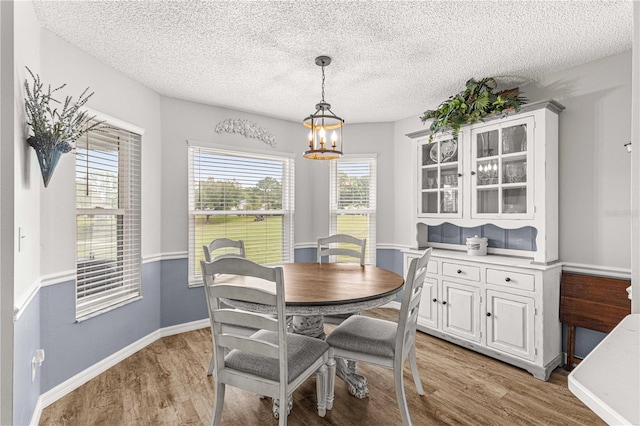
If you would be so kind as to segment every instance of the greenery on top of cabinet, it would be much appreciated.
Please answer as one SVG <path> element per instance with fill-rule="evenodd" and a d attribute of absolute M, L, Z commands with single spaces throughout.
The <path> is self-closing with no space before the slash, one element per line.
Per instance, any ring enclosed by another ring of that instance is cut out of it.
<path fill-rule="evenodd" d="M 495 78 L 491 77 L 486 77 L 478 81 L 472 78 L 467 81 L 465 90 L 451 96 L 439 105 L 437 109 L 425 111 L 421 119 L 424 122 L 432 120 L 430 127 L 431 132 L 430 141 L 435 133 L 451 130 L 453 136 L 456 140 L 461 126 L 477 122 L 490 115 L 501 113 L 505 115 L 512 111 L 517 112 L 527 100 L 521 93 L 518 87 L 494 92 L 497 85 Z"/>

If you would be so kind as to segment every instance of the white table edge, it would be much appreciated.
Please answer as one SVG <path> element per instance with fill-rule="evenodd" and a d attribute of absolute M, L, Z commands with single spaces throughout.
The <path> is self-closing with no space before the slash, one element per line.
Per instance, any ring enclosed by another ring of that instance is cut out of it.
<path fill-rule="evenodd" d="M 633 337 L 629 340 L 623 338 L 634 333 L 640 334 L 638 326 L 640 322 L 640 314 L 630 314 L 622 320 L 602 342 L 572 371 L 568 378 L 568 387 L 572 393 L 607 423 L 611 425 L 635 425 L 640 424 L 640 408 L 636 405 L 635 418 L 628 418 L 614 409 L 609 401 L 621 397 L 614 392 L 604 392 L 598 393 L 598 389 L 591 389 L 580 380 L 580 376 L 586 374 L 601 374 L 603 385 L 607 385 L 607 379 L 612 376 L 606 373 L 606 368 L 624 369 L 629 377 L 640 377 L 640 345 L 633 343 Z M 602 360 L 601 354 L 613 350 L 623 354 L 625 362 L 621 363 L 609 363 L 605 366 L 601 364 Z M 631 395 L 630 401 L 640 401 L 640 390 L 636 385 L 635 389 L 636 395 Z M 628 344 L 619 347 L 618 346 L 621 339 Z M 610 385 L 607 389 L 613 389 Z M 634 408 L 630 407 L 630 411 Z"/>

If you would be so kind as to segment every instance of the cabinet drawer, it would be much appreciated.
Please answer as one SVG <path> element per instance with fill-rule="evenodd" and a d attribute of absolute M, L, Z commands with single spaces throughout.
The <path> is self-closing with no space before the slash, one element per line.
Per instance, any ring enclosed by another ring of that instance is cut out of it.
<path fill-rule="evenodd" d="M 442 265 L 442 274 L 445 276 L 460 278 L 477 282 L 480 281 L 480 267 L 443 262 Z"/>
<path fill-rule="evenodd" d="M 438 262 L 435 260 L 430 260 L 427 265 L 427 273 L 437 275 L 438 273 Z M 418 258 L 417 256 L 405 256 L 404 273 L 405 277 L 407 273 L 410 265 L 410 264 L 413 259 Z"/>
<path fill-rule="evenodd" d="M 498 285 L 499 286 L 515 288 L 523 290 L 534 291 L 535 287 L 535 279 L 534 275 L 520 273 L 495 269 L 487 268 L 487 275 L 486 280 L 488 284 Z"/>

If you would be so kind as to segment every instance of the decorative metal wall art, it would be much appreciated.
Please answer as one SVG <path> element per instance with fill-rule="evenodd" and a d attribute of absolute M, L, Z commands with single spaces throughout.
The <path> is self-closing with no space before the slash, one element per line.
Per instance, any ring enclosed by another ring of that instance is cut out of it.
<path fill-rule="evenodd" d="M 241 134 L 248 138 L 254 138 L 260 140 L 274 148 L 276 148 L 277 144 L 273 135 L 265 129 L 258 126 L 258 124 L 249 120 L 243 119 L 226 119 L 217 124 L 215 130 L 218 134 L 223 132 L 232 133 L 236 133 Z"/>

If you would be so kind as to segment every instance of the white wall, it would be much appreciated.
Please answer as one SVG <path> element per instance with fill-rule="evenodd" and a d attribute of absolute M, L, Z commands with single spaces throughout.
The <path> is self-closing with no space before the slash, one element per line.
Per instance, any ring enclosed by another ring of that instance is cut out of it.
<path fill-rule="evenodd" d="M 70 94 L 75 100 L 87 86 L 96 92 L 87 105 L 95 110 L 144 128 L 142 152 L 142 175 L 143 195 L 142 204 L 143 258 L 160 253 L 160 193 L 157 183 L 161 181 L 160 96 L 40 27 L 31 2 L 15 2 L 15 19 L 16 37 L 15 64 L 17 100 L 15 122 L 15 231 L 20 228 L 23 236 L 19 252 L 16 234 L 15 253 L 15 305 L 21 307 L 38 284 L 42 276 L 67 276 L 70 280 L 75 272 L 75 158 L 73 154 L 66 154 L 62 156 L 48 187 L 44 187 L 35 151 L 26 142 L 28 131 L 24 109 L 24 80 L 29 78 L 25 65 L 40 76 L 46 87 L 50 83 L 54 88 L 66 82 L 68 86 L 59 92 L 59 100 Z"/>
<path fill-rule="evenodd" d="M 567 108 L 560 114 L 559 183 L 560 198 L 559 221 L 560 261 L 599 266 L 616 269 L 630 270 L 630 229 L 631 225 L 630 194 L 630 158 L 623 145 L 630 140 L 631 118 L 631 52 L 629 51 L 543 77 L 537 85 L 526 86 L 521 89 L 530 102 L 554 98 Z M 411 208 L 410 197 L 415 196 L 402 189 L 411 185 L 410 168 L 406 166 L 411 160 L 411 142 L 404 134 L 423 129 L 419 110 L 415 116 L 395 123 L 396 202 L 396 235 L 398 243 L 415 246 L 415 228 L 401 217 Z M 425 104 L 425 110 L 436 106 Z"/>
<path fill-rule="evenodd" d="M 188 249 L 188 194 L 187 190 L 188 174 L 188 160 L 187 141 L 190 140 L 212 146 L 223 146 L 234 147 L 239 150 L 264 152 L 272 154 L 298 152 L 296 144 L 297 140 L 304 140 L 305 133 L 303 128 L 295 123 L 246 113 L 238 111 L 188 102 L 172 98 L 162 97 L 161 103 L 162 117 L 163 150 L 162 179 L 162 252 L 166 254 L 175 253 L 186 254 Z M 257 139 L 247 138 L 242 135 L 233 133 L 215 133 L 216 124 L 226 119 L 247 119 L 270 132 L 275 138 L 278 147 L 274 148 Z M 297 159 L 296 164 L 296 216 L 312 214 L 312 199 L 309 193 L 311 181 L 311 170 L 302 166 Z"/>
<path fill-rule="evenodd" d="M 15 85 L 14 70 L 14 2 L 0 2 L 0 140 L 4 142 L 0 144 L 0 329 L 0 424 L 13 424 L 13 384 L 14 318 L 13 314 L 14 300 L 14 160 Z"/>
<path fill-rule="evenodd" d="M 213 146 L 236 147 L 241 150 L 291 154 L 295 154 L 295 224 L 295 243 L 300 245 L 315 244 L 317 237 L 328 233 L 329 225 L 328 196 L 329 162 L 304 159 L 302 153 L 306 147 L 307 131 L 300 122 L 294 122 L 164 97 L 162 101 L 163 168 L 162 181 L 163 200 L 162 205 L 162 252 L 166 254 L 186 255 L 188 248 L 187 232 L 188 228 L 188 195 L 186 189 L 188 176 L 187 151 L 187 139 Z M 345 153 L 378 153 L 378 243 L 394 243 L 393 226 L 393 162 L 392 123 L 344 125 Z M 215 133 L 216 124 L 226 119 L 247 119 L 270 132 L 275 138 L 277 145 L 275 149 L 261 141 L 233 133 Z"/>
<path fill-rule="evenodd" d="M 414 167 L 415 156 L 413 152 L 414 148 L 414 144 L 411 139 L 406 136 L 407 133 L 413 132 L 419 130 L 423 130 L 425 126 L 419 118 L 419 114 L 396 122 L 394 127 L 395 173 L 395 200 L 394 200 L 396 216 L 395 228 L 396 243 L 408 247 L 417 248 L 416 232 L 416 228 L 411 219 L 413 217 L 412 210 L 415 204 L 412 199 L 418 195 L 412 192 L 414 187 L 412 167 Z"/>
<path fill-rule="evenodd" d="M 560 114 L 559 145 L 559 208 L 560 220 L 559 225 L 560 259 L 565 262 L 630 269 L 631 225 L 630 195 L 631 191 L 631 158 L 623 145 L 631 140 L 631 76 L 632 72 L 631 51 L 622 53 L 544 77 L 537 84 L 521 88 L 531 101 L 554 98 L 567 108 Z"/>
<path fill-rule="evenodd" d="M 350 125 L 346 123 L 344 129 L 344 149 L 345 156 L 356 156 L 360 154 L 375 154 L 377 161 L 377 190 L 376 245 L 381 246 L 396 245 L 394 200 L 396 192 L 394 163 L 395 153 L 393 138 L 393 123 L 366 123 Z M 310 165 L 315 168 L 314 203 L 316 207 L 315 217 L 317 222 L 311 227 L 314 231 L 309 237 L 314 246 L 318 236 L 329 234 L 329 189 L 327 184 L 329 180 L 329 163 L 323 161 Z"/>
<path fill-rule="evenodd" d="M 640 3 L 634 1 L 634 19 L 633 48 L 632 58 L 633 66 L 632 84 L 633 88 L 632 95 L 632 116 L 636 118 L 632 122 L 632 194 L 632 228 L 631 232 L 632 238 L 632 292 L 633 296 L 632 301 L 632 313 L 640 313 L 640 116 Z"/>
<path fill-rule="evenodd" d="M 14 6 L 15 50 L 14 54 L 16 103 L 15 110 L 14 191 L 15 236 L 14 241 L 14 298 L 16 306 L 21 306 L 37 286 L 39 278 L 39 268 L 41 253 L 41 234 L 40 223 L 41 209 L 40 194 L 43 187 L 41 173 L 35 152 L 26 142 L 28 134 L 24 109 L 24 81 L 31 78 L 25 68 L 26 65 L 35 73 L 40 72 L 40 28 L 31 2 L 16 2 Z M 25 238 L 18 237 L 18 228 L 21 234 Z"/>
<path fill-rule="evenodd" d="M 142 142 L 142 259 L 159 255 L 161 236 L 160 221 L 161 193 L 160 189 L 161 175 L 161 135 L 160 98 L 158 94 L 57 37 L 44 29 L 41 36 L 42 55 L 41 79 L 52 84 L 68 83 L 63 93 L 76 99 L 87 86 L 95 93 L 86 105 L 91 109 L 145 129 Z M 48 188 L 42 188 L 41 225 L 42 252 L 41 275 L 75 272 L 75 155 L 66 153 L 61 159 Z"/>

